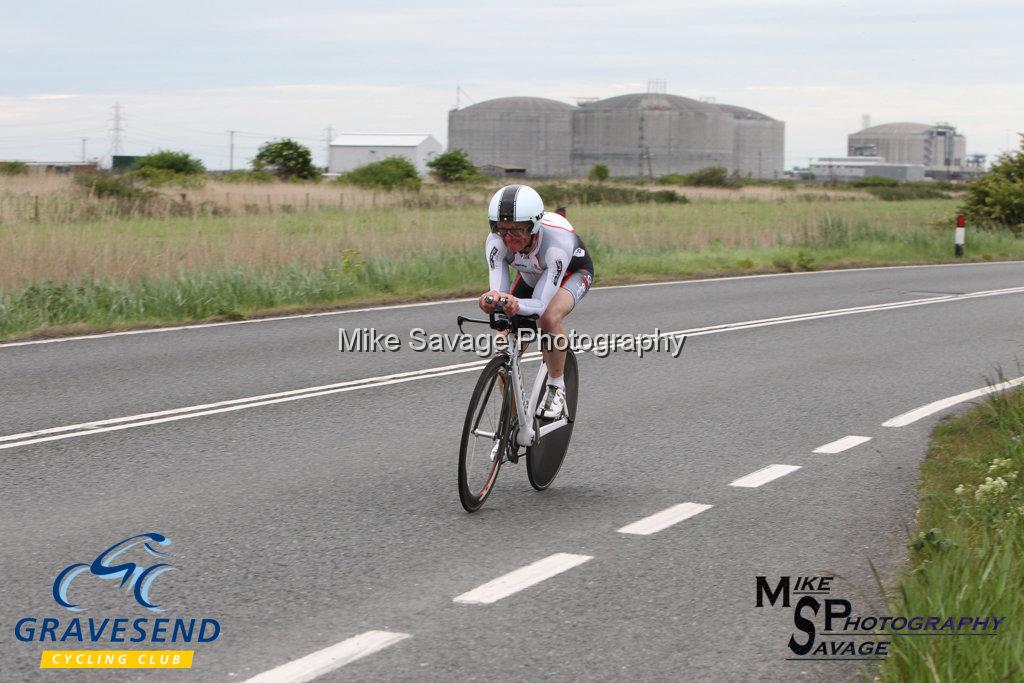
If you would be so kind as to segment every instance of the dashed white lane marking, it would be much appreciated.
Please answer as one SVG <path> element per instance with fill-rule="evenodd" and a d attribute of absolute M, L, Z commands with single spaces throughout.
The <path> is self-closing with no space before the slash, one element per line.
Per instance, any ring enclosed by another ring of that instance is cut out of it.
<path fill-rule="evenodd" d="M 933 402 L 897 416 L 883 423 L 884 427 L 900 427 L 905 426 L 955 405 L 990 394 L 1000 392 L 1024 384 L 1024 376 L 981 389 L 967 392 Z"/>
<path fill-rule="evenodd" d="M 490 604 L 593 559 L 591 556 L 557 553 L 497 578 L 455 598 L 454 602 L 465 604 Z"/>
<path fill-rule="evenodd" d="M 802 467 L 799 466 L 780 464 L 773 464 L 738 479 L 730 483 L 730 486 L 751 488 L 758 487 L 766 483 L 796 471 Z"/>
<path fill-rule="evenodd" d="M 813 452 L 825 454 L 836 454 L 848 450 L 871 440 L 873 437 L 856 436 L 847 436 L 835 441 L 816 448 Z"/>
<path fill-rule="evenodd" d="M 276 393 L 138 415 L 45 429 L 0 437 L 0 450 L 19 446 L 179 420 L 331 394 L 468 372 L 484 365 L 487 360 L 478 361 L 346 382 L 342 383 Z M 804 321 L 937 303 L 1009 294 L 1024 293 L 1024 287 L 976 292 L 963 295 L 949 295 L 924 299 L 772 318 L 660 333 L 659 337 L 680 336 L 701 336 Z M 537 360 L 541 355 L 535 352 L 524 356 L 523 360 Z"/>
<path fill-rule="evenodd" d="M 667 528 L 677 523 L 694 516 L 713 507 L 712 505 L 688 502 L 679 504 L 618 529 L 618 533 L 642 535 L 650 535 Z"/>
<path fill-rule="evenodd" d="M 447 300 L 385 305 L 352 309 L 268 317 L 237 321 L 228 321 L 143 329 L 56 338 L 3 343 L 0 348 L 47 344 L 125 336 L 160 333 L 176 331 L 250 324 L 378 311 L 441 305 L 476 301 L 476 298 L 447 299 Z M 688 280 L 603 286 L 594 287 L 592 291 L 628 288 L 697 284 L 763 278 L 804 277 L 861 271 L 933 268 L 956 268 L 1006 265 L 1020 262 L 1001 262 L 954 264 L 932 264 L 908 266 L 889 266 L 793 273 L 776 273 Z"/>
<path fill-rule="evenodd" d="M 244 683 L 305 683 L 361 658 L 379 651 L 402 640 L 409 638 L 410 634 L 384 631 L 369 631 L 270 670 L 249 679 Z"/>

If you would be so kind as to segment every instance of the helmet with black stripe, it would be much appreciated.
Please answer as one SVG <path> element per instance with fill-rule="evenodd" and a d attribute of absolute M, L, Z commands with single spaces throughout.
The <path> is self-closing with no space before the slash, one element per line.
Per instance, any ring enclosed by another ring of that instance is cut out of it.
<path fill-rule="evenodd" d="M 544 212 L 543 202 L 539 194 L 531 187 L 524 185 L 508 185 L 498 190 L 491 198 L 488 210 L 488 217 L 491 231 L 496 232 L 498 221 L 532 222 L 531 234 L 537 233 L 540 227 L 540 220 Z"/>

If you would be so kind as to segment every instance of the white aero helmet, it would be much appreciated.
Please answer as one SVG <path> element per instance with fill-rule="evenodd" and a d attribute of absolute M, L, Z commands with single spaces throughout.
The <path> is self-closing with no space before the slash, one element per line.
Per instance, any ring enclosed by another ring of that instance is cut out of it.
<path fill-rule="evenodd" d="M 537 233 L 540 227 L 540 220 L 544 212 L 543 202 L 539 194 L 529 186 L 521 185 L 508 185 L 498 190 L 492 197 L 489 204 L 488 215 L 491 231 L 496 231 L 498 221 L 530 221 L 532 225 L 531 235 Z"/>

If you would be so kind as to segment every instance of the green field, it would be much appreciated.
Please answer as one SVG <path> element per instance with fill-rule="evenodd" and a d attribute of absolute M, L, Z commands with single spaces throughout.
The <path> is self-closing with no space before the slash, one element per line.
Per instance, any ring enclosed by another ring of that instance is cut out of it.
<path fill-rule="evenodd" d="M 186 216 L 118 214 L 111 202 L 77 197 L 69 187 L 54 186 L 42 197 L 39 221 L 35 219 L 30 188 L 0 188 L 0 334 L 1 339 L 250 316 L 378 302 L 406 301 L 478 293 L 487 285 L 482 246 L 487 233 L 483 206 L 491 188 L 457 191 L 439 187 L 412 194 L 278 184 L 267 189 L 209 185 L 196 195 L 176 201 L 206 208 Z M 857 192 L 787 191 L 770 188 L 745 188 L 741 191 L 693 191 L 688 204 L 570 205 L 568 214 L 595 259 L 596 285 L 718 275 L 797 271 L 872 265 L 934 263 L 954 260 L 952 241 L 956 198 L 886 202 Z M 1024 259 L 1024 242 L 1007 233 L 971 232 L 968 247 L 970 260 Z M 267 196 L 263 203 L 247 203 L 258 192 Z"/>

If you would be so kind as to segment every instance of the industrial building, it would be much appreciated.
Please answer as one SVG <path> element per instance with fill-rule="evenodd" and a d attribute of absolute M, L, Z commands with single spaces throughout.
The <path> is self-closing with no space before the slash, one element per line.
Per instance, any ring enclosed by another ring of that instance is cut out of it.
<path fill-rule="evenodd" d="M 555 177 L 571 175 L 572 119 L 576 107 L 550 99 L 531 97 L 506 97 L 486 101 L 461 109 L 452 110 L 449 114 L 448 148 L 463 150 L 477 167 L 525 169 L 525 174 L 535 177 Z"/>
<path fill-rule="evenodd" d="M 876 156 L 853 156 L 851 157 L 836 157 L 820 158 L 811 162 L 808 170 L 817 180 L 834 181 L 854 181 L 869 177 L 882 177 L 904 182 L 921 181 L 925 179 L 925 167 L 920 164 L 895 164 L 887 163 L 884 158 Z"/>
<path fill-rule="evenodd" d="M 426 163 L 443 150 L 440 144 L 432 135 L 344 134 L 331 140 L 328 164 L 328 174 L 344 173 L 364 165 L 394 156 L 404 157 L 415 165 L 420 174 L 425 174 L 428 170 Z"/>
<path fill-rule="evenodd" d="M 521 170 L 528 177 L 584 176 L 594 164 L 605 164 L 613 177 L 656 177 L 671 173 L 687 173 L 711 166 L 723 166 L 731 173 L 760 178 L 783 177 L 784 123 L 744 107 L 714 104 L 659 92 L 617 96 L 574 106 L 546 98 L 512 97 L 494 99 L 449 112 L 449 149 L 462 149 L 478 167 Z"/>
<path fill-rule="evenodd" d="M 965 137 L 957 132 L 953 126 L 945 122 L 933 125 L 905 122 L 896 122 L 869 127 L 848 136 L 848 155 L 852 157 L 881 157 L 885 162 L 893 164 L 911 164 L 924 166 L 926 176 L 950 178 L 968 173 Z"/>
<path fill-rule="evenodd" d="M 742 176 L 750 176 L 761 179 L 777 179 L 782 177 L 784 165 L 784 123 L 756 111 L 734 105 L 718 104 L 718 108 L 733 117 L 735 126 L 732 170 L 737 172 Z"/>

